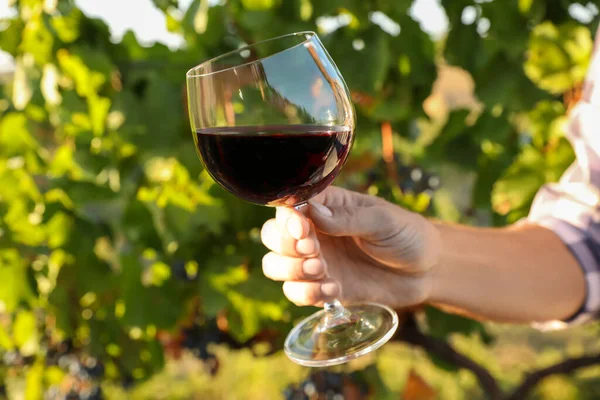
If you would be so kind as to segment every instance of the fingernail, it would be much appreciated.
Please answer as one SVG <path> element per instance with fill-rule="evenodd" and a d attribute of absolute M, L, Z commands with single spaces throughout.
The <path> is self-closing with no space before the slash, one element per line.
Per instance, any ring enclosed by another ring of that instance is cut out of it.
<path fill-rule="evenodd" d="M 297 242 L 296 246 L 296 250 L 300 253 L 304 255 L 312 255 L 316 253 L 317 248 L 316 244 L 314 240 L 310 238 L 305 238 L 307 239 L 302 239 Z"/>
<path fill-rule="evenodd" d="M 326 217 L 332 217 L 333 214 L 331 210 L 327 207 L 319 203 L 315 202 L 311 202 L 310 204 L 313 209 L 318 213 Z"/>
<path fill-rule="evenodd" d="M 299 218 L 290 217 L 287 221 L 286 226 L 289 233 L 292 237 L 296 239 L 300 239 L 302 236 L 303 232 L 303 228 L 302 223 L 297 219 Z"/>
<path fill-rule="evenodd" d="M 328 283 L 323 283 L 321 286 L 321 291 L 324 296 L 329 297 L 334 297 L 338 295 L 339 293 L 339 285 L 335 282 L 326 282 Z"/>
<path fill-rule="evenodd" d="M 323 264 L 320 259 L 316 258 L 312 258 L 304 261 L 302 266 L 304 274 L 311 276 L 317 277 L 323 274 L 324 270 Z"/>

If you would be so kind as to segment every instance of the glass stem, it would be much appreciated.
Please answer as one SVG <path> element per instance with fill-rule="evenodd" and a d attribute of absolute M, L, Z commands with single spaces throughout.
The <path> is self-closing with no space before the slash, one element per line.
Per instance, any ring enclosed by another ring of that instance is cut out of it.
<path fill-rule="evenodd" d="M 336 298 L 333 301 L 324 303 L 324 314 L 317 328 L 318 332 L 322 332 L 334 328 L 338 326 L 352 322 L 352 315 Z M 303 213 L 306 211 L 302 210 L 307 206 L 307 201 L 294 206 L 295 209 Z"/>
<path fill-rule="evenodd" d="M 341 325 L 348 324 L 352 322 L 351 313 L 335 298 L 332 302 L 325 302 L 324 307 L 325 312 L 318 325 L 317 330 L 321 332 L 332 329 Z"/>

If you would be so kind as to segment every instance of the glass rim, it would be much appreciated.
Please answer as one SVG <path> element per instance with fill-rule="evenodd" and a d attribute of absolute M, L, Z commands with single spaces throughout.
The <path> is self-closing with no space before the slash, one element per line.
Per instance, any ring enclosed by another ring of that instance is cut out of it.
<path fill-rule="evenodd" d="M 246 45 L 207 60 L 189 69 L 186 74 L 186 79 L 200 77 L 205 77 L 232 70 L 238 68 L 251 65 L 265 60 L 303 45 L 317 37 L 316 31 L 301 31 L 281 35 Z M 283 50 L 278 51 L 261 58 L 218 70 L 204 73 L 193 73 L 198 69 L 237 53 L 244 51 L 265 43 L 293 36 L 299 36 L 301 35 L 306 35 L 306 39 L 294 45 Z"/>

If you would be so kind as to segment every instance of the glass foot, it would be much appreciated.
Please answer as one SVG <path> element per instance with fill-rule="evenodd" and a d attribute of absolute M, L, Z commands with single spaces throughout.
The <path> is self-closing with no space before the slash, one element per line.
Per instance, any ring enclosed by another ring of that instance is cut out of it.
<path fill-rule="evenodd" d="M 294 327 L 287 337 L 284 346 L 286 355 L 293 361 L 301 365 L 312 367 L 320 367 L 341 364 L 364 355 L 379 348 L 392 337 L 398 326 L 398 317 L 395 311 L 386 306 L 372 303 L 364 303 L 344 307 L 348 312 L 347 322 L 330 327 L 323 328 L 327 315 L 326 311 L 322 310 L 310 316 Z"/>

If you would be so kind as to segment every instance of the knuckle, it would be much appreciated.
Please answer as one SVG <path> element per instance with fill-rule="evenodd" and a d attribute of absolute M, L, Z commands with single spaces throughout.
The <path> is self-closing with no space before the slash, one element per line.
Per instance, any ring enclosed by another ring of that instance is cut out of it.
<path fill-rule="evenodd" d="M 343 215 L 341 215 L 345 218 L 347 218 L 351 219 L 356 217 L 358 212 L 356 207 L 345 205 L 340 210 Z"/>
<path fill-rule="evenodd" d="M 314 251 L 312 255 L 313 257 L 319 255 L 320 253 L 320 242 L 316 236 L 317 235 L 311 235 L 311 237 L 314 243 Z"/>
<path fill-rule="evenodd" d="M 326 266 L 321 258 L 309 258 L 300 260 L 297 269 L 299 275 L 308 280 L 312 280 L 319 279 L 325 277 L 326 273 Z"/>
<path fill-rule="evenodd" d="M 306 277 L 302 269 L 302 265 L 301 261 L 295 260 L 290 268 L 289 274 L 292 281 L 293 280 L 304 280 Z"/>
<path fill-rule="evenodd" d="M 306 284 L 307 288 L 304 292 L 304 298 L 305 304 L 311 304 L 311 305 L 316 303 L 320 300 L 321 296 L 320 288 L 320 284 L 319 284 L 309 283 L 311 284 Z"/>

